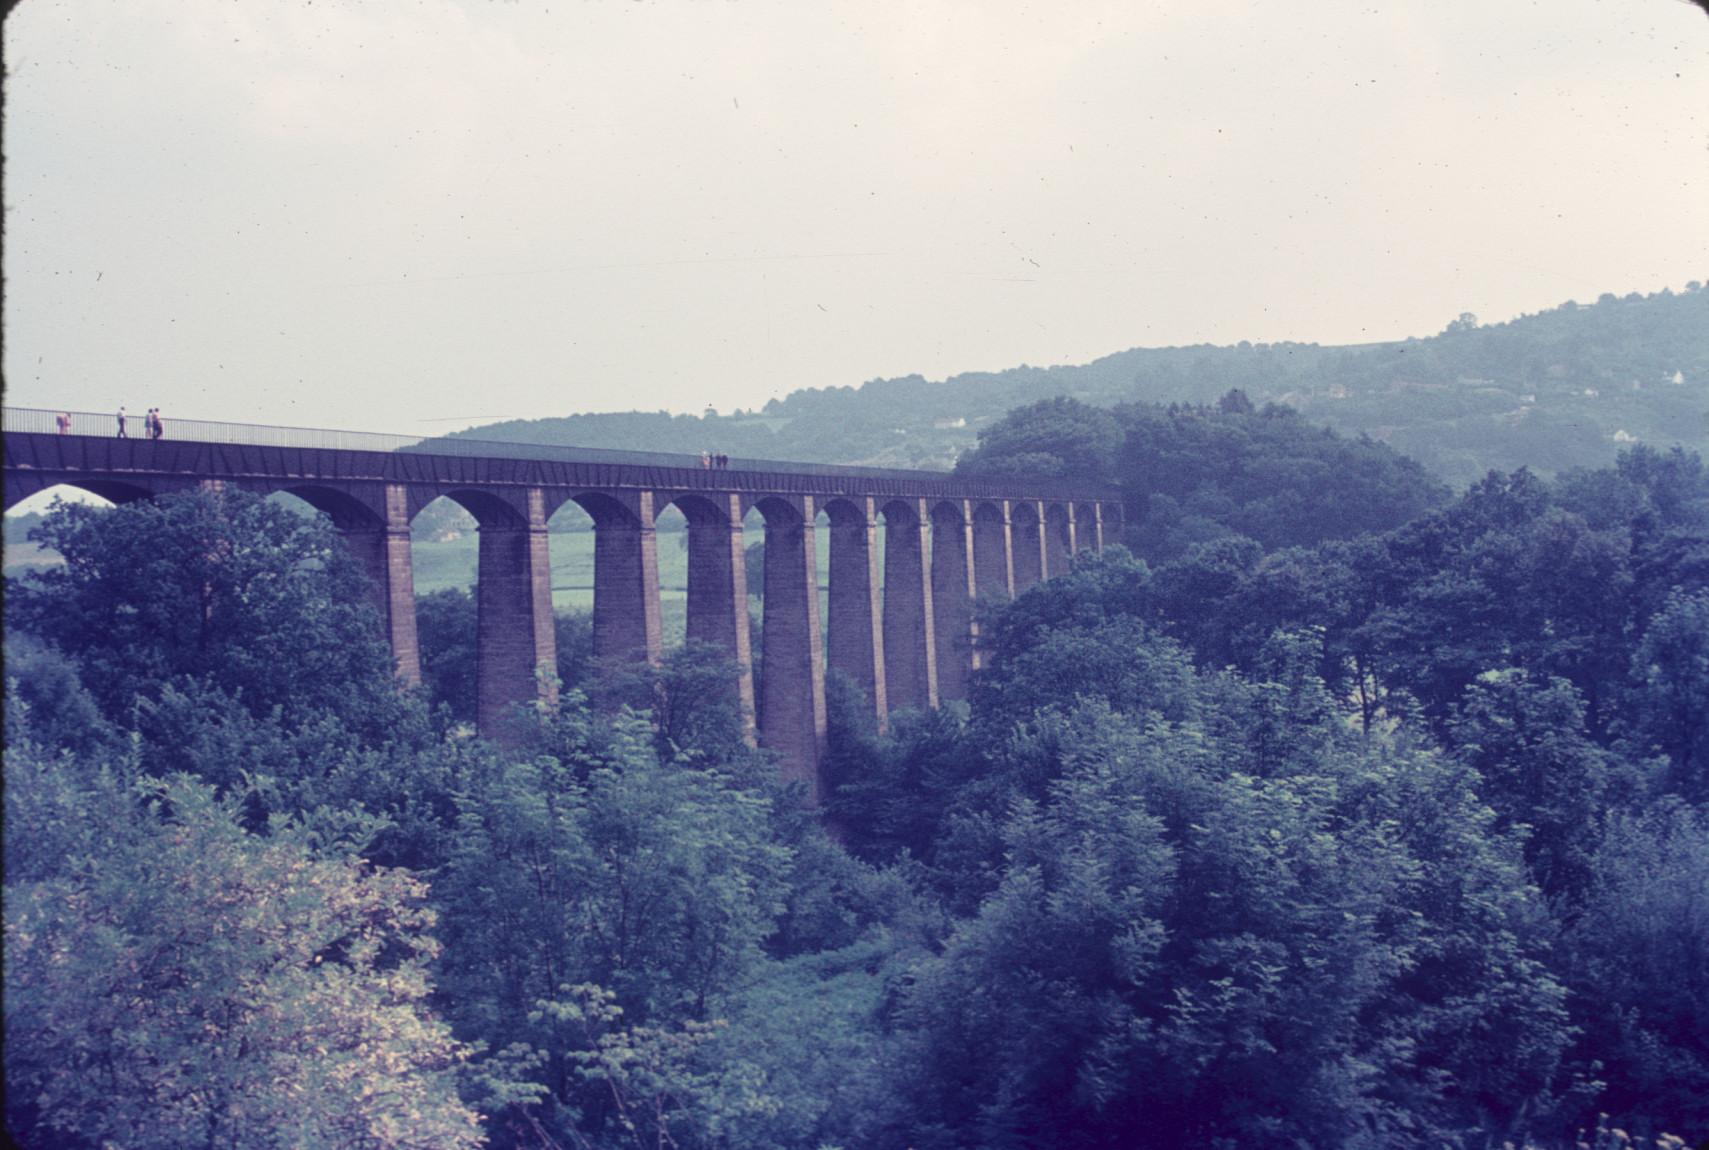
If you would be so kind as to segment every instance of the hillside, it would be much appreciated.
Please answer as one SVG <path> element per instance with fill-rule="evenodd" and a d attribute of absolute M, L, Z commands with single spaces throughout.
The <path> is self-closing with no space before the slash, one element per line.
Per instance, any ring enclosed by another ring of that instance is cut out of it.
<path fill-rule="evenodd" d="M 1103 407 L 1125 402 L 1212 402 L 1232 388 L 1242 388 L 1255 404 L 1282 403 L 1337 431 L 1385 441 L 1458 486 L 1496 469 L 1526 466 L 1543 473 L 1606 465 L 1629 442 L 1702 448 L 1709 440 L 1709 293 L 1696 281 L 1683 291 L 1601 298 L 1592 305 L 1570 301 L 1544 312 L 1486 326 L 1464 314 L 1437 336 L 1355 346 L 1288 343 L 1130 349 L 1082 365 L 959 374 L 937 383 L 913 375 L 848 386 L 798 390 L 758 411 L 707 417 L 631 412 L 491 424 L 463 434 L 557 444 L 693 452 L 712 450 L 739 456 L 944 468 L 975 443 L 978 430 L 1017 405 L 1066 394 Z"/>

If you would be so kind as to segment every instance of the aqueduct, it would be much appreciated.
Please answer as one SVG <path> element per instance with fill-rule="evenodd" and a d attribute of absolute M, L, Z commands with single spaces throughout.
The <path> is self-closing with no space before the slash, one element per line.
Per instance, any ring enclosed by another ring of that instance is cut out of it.
<path fill-rule="evenodd" d="M 68 484 L 118 503 L 202 485 L 225 485 L 261 493 L 291 492 L 328 515 L 370 575 L 400 677 L 420 681 L 409 524 L 418 512 L 440 496 L 454 499 L 478 521 L 477 716 L 481 727 L 494 730 L 511 705 L 550 694 L 556 661 L 547 521 L 570 500 L 592 517 L 594 534 L 593 646 L 597 657 L 658 662 L 662 655 L 656 521 L 672 505 L 686 518 L 688 537 L 687 636 L 728 650 L 748 727 L 818 802 L 825 723 L 826 667 L 845 673 L 864 693 L 880 726 L 894 709 L 931 707 L 964 696 L 978 662 L 976 601 L 1009 596 L 1064 570 L 1076 550 L 1099 549 L 1120 535 L 1122 514 L 1118 491 L 1056 481 L 964 478 L 941 472 L 887 470 L 736 459 L 713 470 L 693 456 L 172 420 L 170 439 L 115 438 L 113 417 L 77 413 L 62 432 L 52 411 L 4 409 L 4 507 L 51 487 Z M 743 523 L 751 509 L 763 516 L 765 537 L 760 698 L 754 697 Z M 829 532 L 827 617 L 821 629 L 817 532 L 822 512 Z"/>

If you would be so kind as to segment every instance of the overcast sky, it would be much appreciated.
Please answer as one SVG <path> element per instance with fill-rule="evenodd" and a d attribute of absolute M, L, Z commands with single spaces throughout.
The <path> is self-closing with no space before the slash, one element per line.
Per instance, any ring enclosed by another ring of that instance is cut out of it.
<path fill-rule="evenodd" d="M 1432 334 L 1465 309 L 1492 321 L 1558 304 L 1709 279 L 1709 18 L 1682 0 L 1005 3 L 761 0 L 23 0 L 5 22 L 5 369 L 8 404 L 102 410 L 160 406 L 171 416 L 419 432 L 588 410 L 754 407 L 799 387 L 1087 360 L 1132 346 L 1292 339 L 1336 343 Z"/>

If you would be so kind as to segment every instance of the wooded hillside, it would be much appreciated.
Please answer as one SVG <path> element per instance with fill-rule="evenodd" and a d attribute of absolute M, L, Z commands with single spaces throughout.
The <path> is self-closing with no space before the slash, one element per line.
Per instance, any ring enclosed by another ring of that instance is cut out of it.
<path fill-rule="evenodd" d="M 873 380 L 862 385 L 803 388 L 758 410 L 708 417 L 635 412 L 500 423 L 465 432 L 468 436 L 644 450 L 721 451 L 736 456 L 947 468 L 985 426 L 1016 406 L 1063 394 L 1101 407 L 1127 403 L 1209 403 L 1237 387 L 1257 405 L 1276 403 L 1295 408 L 1310 421 L 1390 444 L 1458 487 L 1494 469 L 1530 468 L 1547 476 L 1569 468 L 1604 466 L 1630 443 L 1700 448 L 1709 441 L 1709 293 L 1696 280 L 1684 290 L 1575 302 L 1501 323 L 1484 324 L 1465 313 L 1434 336 L 1356 346 L 1284 343 L 1130 349 L 1081 365 L 963 373 L 935 383 L 916 376 Z M 599 381 L 561 381 L 570 397 Z"/>

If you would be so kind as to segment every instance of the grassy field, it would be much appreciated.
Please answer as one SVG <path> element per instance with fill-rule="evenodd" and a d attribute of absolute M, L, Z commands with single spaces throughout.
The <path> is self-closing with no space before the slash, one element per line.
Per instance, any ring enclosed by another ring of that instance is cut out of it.
<path fill-rule="evenodd" d="M 60 561 L 57 553 L 50 550 L 46 550 L 36 543 L 25 542 L 4 544 L 4 575 L 10 577 L 20 575 L 29 570 L 54 565 Z"/>

